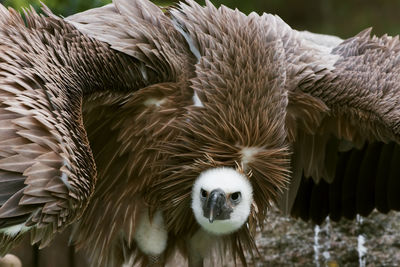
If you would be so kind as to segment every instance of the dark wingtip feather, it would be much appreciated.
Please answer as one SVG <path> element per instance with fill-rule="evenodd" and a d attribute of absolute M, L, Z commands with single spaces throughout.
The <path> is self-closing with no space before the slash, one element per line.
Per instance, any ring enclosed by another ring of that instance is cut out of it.
<path fill-rule="evenodd" d="M 348 160 L 344 174 L 341 192 L 342 198 L 342 214 L 345 218 L 350 219 L 354 219 L 357 213 L 356 208 L 356 200 L 357 184 L 358 174 L 363 157 L 363 151 L 356 149 L 352 149 L 350 156 Z"/>
<path fill-rule="evenodd" d="M 365 151 L 365 155 L 361 163 L 358 178 L 356 196 L 356 209 L 359 214 L 363 216 L 367 216 L 371 213 L 374 208 L 375 204 L 375 182 L 377 178 L 377 163 L 379 160 L 380 155 L 383 144 L 378 142 L 374 142 L 368 145 Z"/>
<path fill-rule="evenodd" d="M 310 217 L 309 210 L 309 209 L 311 198 L 312 191 L 314 183 L 312 179 L 311 178 L 307 178 L 303 175 L 294 204 L 291 213 L 291 215 L 297 218 L 300 218 L 305 221 L 308 221 Z"/>
<path fill-rule="evenodd" d="M 395 146 L 391 160 L 391 166 L 387 184 L 387 198 L 389 209 L 398 210 L 400 210 L 400 191 L 399 193 L 400 185 L 400 147 L 399 145 L 395 145 Z"/>
<path fill-rule="evenodd" d="M 328 215 L 329 213 L 329 185 L 326 181 L 322 180 L 317 184 L 314 184 L 311 195 L 310 205 L 310 216 L 312 221 L 318 225 L 322 223 Z"/>
<path fill-rule="evenodd" d="M 339 154 L 340 156 L 336 168 L 335 179 L 329 187 L 329 208 L 330 218 L 334 221 L 339 221 L 342 215 L 342 185 L 347 164 L 351 152 L 344 152 Z"/>
<path fill-rule="evenodd" d="M 388 180 L 390 172 L 391 166 L 391 160 L 395 145 L 393 142 L 388 144 L 383 145 L 378 164 L 377 171 L 375 187 L 375 205 L 378 210 L 383 213 L 387 213 L 390 209 L 388 204 L 387 193 Z"/>

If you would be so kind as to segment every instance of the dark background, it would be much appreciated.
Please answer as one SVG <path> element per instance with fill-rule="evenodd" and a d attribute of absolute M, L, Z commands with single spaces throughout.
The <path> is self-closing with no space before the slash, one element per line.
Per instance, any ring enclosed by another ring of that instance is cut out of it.
<path fill-rule="evenodd" d="M 245 13 L 255 11 L 259 13 L 265 12 L 279 15 L 285 21 L 293 28 L 300 30 L 307 30 L 316 32 L 336 35 L 345 38 L 352 36 L 364 29 L 372 26 L 375 34 L 380 35 L 387 33 L 390 35 L 397 35 L 400 31 L 400 0 L 296 0 L 210 0 L 217 6 L 223 4 L 232 8 L 237 8 Z M 52 9 L 55 14 L 66 16 L 90 8 L 103 5 L 112 1 L 110 0 L 43 0 L 44 3 Z M 0 2 L 7 6 L 11 6 L 17 9 L 31 5 L 38 9 L 40 5 L 40 0 L 0 0 Z M 171 4 L 175 1 L 161 0 L 155 0 L 156 4 L 165 5 Z M 198 0 L 199 3 L 204 4 L 204 0 Z"/>

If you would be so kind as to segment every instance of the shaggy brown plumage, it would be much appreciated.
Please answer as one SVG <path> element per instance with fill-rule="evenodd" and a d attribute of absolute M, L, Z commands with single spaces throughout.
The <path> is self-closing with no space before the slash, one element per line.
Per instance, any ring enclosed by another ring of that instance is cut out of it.
<path fill-rule="evenodd" d="M 279 202 L 285 212 L 320 223 L 328 214 L 335 219 L 354 216 L 358 212 L 366 216 L 374 206 L 383 211 L 399 208 L 397 164 L 400 127 L 399 84 L 399 40 L 391 37 L 371 37 L 368 30 L 346 41 L 293 30 L 276 16 L 252 13 L 248 16 L 225 7 L 217 9 L 209 1 L 204 8 L 190 0 L 164 11 L 145 0 L 115 0 L 113 4 L 61 19 L 45 8 L 47 17 L 38 15 L 33 11 L 26 12 L 26 25 L 18 13 L 0 6 L 0 227 L 14 233 L 0 231 L 0 253 L 4 254 L 27 231 L 32 232 L 32 240 L 46 246 L 54 235 L 75 222 L 74 242 L 90 251 L 93 266 L 120 266 L 125 261 L 165 264 L 178 252 L 189 259 L 205 257 L 206 249 L 215 244 L 246 264 L 244 253 L 256 251 L 254 236 L 256 226 L 262 226 L 271 202 Z M 246 175 L 253 187 L 254 201 L 248 221 L 238 232 L 223 236 L 204 234 L 195 220 L 190 206 L 192 185 L 200 173 L 214 167 L 231 167 Z M 138 222 L 148 210 L 151 218 L 157 210 L 162 212 L 168 234 L 167 248 L 162 255 L 151 257 L 141 253 L 134 239 Z M 250 156 L 242 154 L 247 148 L 253 152 Z M 8 227 L 22 224 L 20 231 Z M 201 237 L 204 244 L 192 246 Z"/>

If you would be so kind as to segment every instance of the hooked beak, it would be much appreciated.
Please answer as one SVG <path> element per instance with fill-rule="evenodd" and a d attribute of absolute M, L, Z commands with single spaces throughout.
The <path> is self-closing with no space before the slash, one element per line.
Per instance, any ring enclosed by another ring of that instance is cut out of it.
<path fill-rule="evenodd" d="M 214 223 L 213 222 L 223 211 L 226 207 L 226 196 L 224 192 L 220 189 L 216 189 L 212 191 L 211 191 L 209 195 L 205 206 L 204 213 L 205 217 L 207 217 L 210 223 Z"/>

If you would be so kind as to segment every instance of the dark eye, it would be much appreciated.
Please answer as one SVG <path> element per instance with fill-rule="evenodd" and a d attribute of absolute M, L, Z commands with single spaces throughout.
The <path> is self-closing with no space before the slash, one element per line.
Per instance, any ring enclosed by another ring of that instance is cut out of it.
<path fill-rule="evenodd" d="M 202 189 L 201 188 L 201 192 L 199 193 L 201 193 L 201 197 L 203 198 L 207 198 L 207 194 L 208 195 L 206 190 Z"/>
<path fill-rule="evenodd" d="M 230 197 L 231 201 L 236 202 L 234 203 L 238 203 L 240 201 L 241 197 L 241 193 L 239 192 L 235 192 L 231 194 Z"/>

